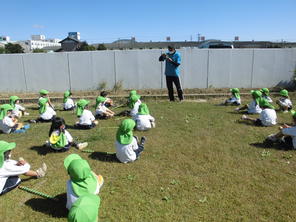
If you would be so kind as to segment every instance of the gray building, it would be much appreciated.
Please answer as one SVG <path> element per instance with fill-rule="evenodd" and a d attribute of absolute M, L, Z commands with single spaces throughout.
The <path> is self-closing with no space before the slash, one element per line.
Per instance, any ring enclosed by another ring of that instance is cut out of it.
<path fill-rule="evenodd" d="M 60 44 L 61 42 L 61 48 L 57 50 L 57 52 L 66 51 L 77 51 L 79 48 L 81 44 L 81 42 L 79 40 L 68 36 L 68 37 L 59 42 Z"/>

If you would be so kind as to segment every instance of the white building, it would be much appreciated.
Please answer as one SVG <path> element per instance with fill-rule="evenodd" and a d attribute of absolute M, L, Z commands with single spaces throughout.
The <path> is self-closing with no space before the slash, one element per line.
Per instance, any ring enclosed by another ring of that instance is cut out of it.
<path fill-rule="evenodd" d="M 8 36 L 0 36 L 0 43 L 5 44 L 9 43 L 10 41 L 11 43 L 10 38 L 9 36 Z"/>
<path fill-rule="evenodd" d="M 32 35 L 30 40 L 25 41 L 26 43 L 26 45 L 28 45 L 30 49 L 30 51 L 33 51 L 35 49 L 41 49 L 45 47 L 59 47 L 62 45 L 59 43 L 60 39 L 47 39 L 46 40 L 45 35 Z"/>

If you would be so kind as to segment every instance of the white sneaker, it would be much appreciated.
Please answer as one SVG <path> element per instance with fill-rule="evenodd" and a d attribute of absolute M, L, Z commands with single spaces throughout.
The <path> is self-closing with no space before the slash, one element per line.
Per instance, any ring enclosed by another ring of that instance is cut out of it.
<path fill-rule="evenodd" d="M 283 113 L 288 113 L 289 111 L 288 110 L 284 110 Z"/>
<path fill-rule="evenodd" d="M 24 113 L 25 116 L 29 116 L 29 113 L 27 112 Z"/>
<path fill-rule="evenodd" d="M 77 148 L 80 150 L 81 150 L 87 147 L 88 145 L 88 143 L 86 142 L 81 143 L 77 144 Z"/>
<path fill-rule="evenodd" d="M 235 111 L 239 111 L 240 108 L 238 107 L 233 110 Z"/>
<path fill-rule="evenodd" d="M 94 122 L 95 125 L 98 125 L 99 122 L 96 120 Z"/>
<path fill-rule="evenodd" d="M 42 168 L 40 168 L 36 170 L 37 176 L 37 178 L 41 178 L 45 176 L 46 175 L 47 167 L 45 163 L 43 163 L 41 167 Z"/>
<path fill-rule="evenodd" d="M 246 115 L 242 115 L 241 119 L 244 120 L 248 119 L 247 118 L 247 116 Z"/>

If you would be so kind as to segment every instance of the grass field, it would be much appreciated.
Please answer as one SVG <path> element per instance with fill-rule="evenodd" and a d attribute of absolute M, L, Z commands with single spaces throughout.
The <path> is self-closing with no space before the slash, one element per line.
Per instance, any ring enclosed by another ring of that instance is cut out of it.
<path fill-rule="evenodd" d="M 156 128 L 146 132 L 134 132 L 138 136 L 146 135 L 147 139 L 145 149 L 139 161 L 129 164 L 122 164 L 114 161 L 107 152 L 115 152 L 114 146 L 116 129 L 121 120 L 107 120 L 100 121 L 99 127 L 88 131 L 69 130 L 75 139 L 89 142 L 89 148 L 97 152 L 90 154 L 81 152 L 73 148 L 67 153 L 53 153 L 41 146 L 48 138 L 49 123 L 31 125 L 31 129 L 26 134 L 5 135 L 1 134 L 0 139 L 17 143 L 17 147 L 14 151 L 12 156 L 15 160 L 22 155 L 31 165 L 32 169 L 36 169 L 45 161 L 48 166 L 48 173 L 45 178 L 39 179 L 24 180 L 22 185 L 57 197 L 59 201 L 48 200 L 18 189 L 0 197 L 0 221 L 6 222 L 19 221 L 29 222 L 38 221 L 67 221 L 67 211 L 65 207 L 66 182 L 68 177 L 63 165 L 64 158 L 71 153 L 78 153 L 84 158 L 88 160 L 94 172 L 103 175 L 105 182 L 100 192 L 101 204 L 99 215 L 99 221 L 127 222 L 132 221 L 140 222 L 153 221 L 216 221 L 262 221 L 291 222 L 296 220 L 296 193 L 294 189 L 296 178 L 296 158 L 295 151 L 261 148 L 259 143 L 269 134 L 277 131 L 277 127 L 256 127 L 236 121 L 242 116 L 232 112 L 234 108 L 214 105 L 222 101 L 212 100 L 206 103 L 186 102 L 180 103 L 158 102 L 148 102 L 151 113 L 156 119 Z M 69 125 L 73 125 L 76 119 L 75 115 L 70 112 L 58 112 L 58 116 L 64 117 Z M 289 114 L 278 113 L 278 123 L 291 123 L 291 118 Z M 37 116 L 37 110 L 28 110 L 31 114 Z"/>

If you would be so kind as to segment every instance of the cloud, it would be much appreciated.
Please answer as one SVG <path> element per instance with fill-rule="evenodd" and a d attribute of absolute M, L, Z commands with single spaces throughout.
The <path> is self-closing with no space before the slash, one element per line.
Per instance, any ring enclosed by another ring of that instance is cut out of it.
<path fill-rule="evenodd" d="M 42 29 L 46 27 L 43 25 L 35 24 L 34 23 L 33 28 L 40 29 Z"/>

